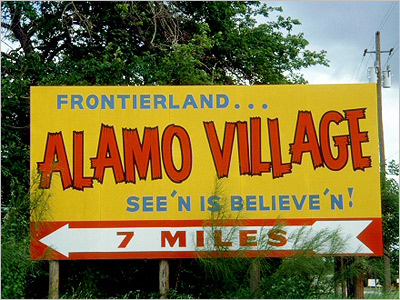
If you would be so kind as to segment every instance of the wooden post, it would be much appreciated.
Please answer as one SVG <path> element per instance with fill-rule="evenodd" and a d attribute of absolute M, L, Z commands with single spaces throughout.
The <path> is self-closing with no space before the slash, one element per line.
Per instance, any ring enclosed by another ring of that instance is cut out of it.
<path fill-rule="evenodd" d="M 253 259 L 251 260 L 250 271 L 250 289 L 254 298 L 259 298 L 259 294 L 260 292 L 259 288 L 260 282 L 260 263 L 259 259 Z"/>
<path fill-rule="evenodd" d="M 168 295 L 169 287 L 169 262 L 166 260 L 161 260 L 159 266 L 159 285 L 160 295 L 160 299 L 167 299 Z"/>
<path fill-rule="evenodd" d="M 49 299 L 59 299 L 59 261 L 50 260 L 49 263 Z"/>

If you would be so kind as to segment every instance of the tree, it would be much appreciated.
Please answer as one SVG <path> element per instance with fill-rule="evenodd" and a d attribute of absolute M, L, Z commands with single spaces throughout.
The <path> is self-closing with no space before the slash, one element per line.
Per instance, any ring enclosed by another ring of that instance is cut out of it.
<path fill-rule="evenodd" d="M 388 171 L 381 174 L 382 178 L 381 183 L 382 214 L 383 235 L 384 251 L 384 256 L 388 256 L 385 263 L 385 280 L 381 280 L 385 283 L 385 288 L 386 292 L 390 292 L 390 285 L 398 276 L 398 268 L 391 268 L 392 260 L 394 260 L 395 266 L 398 266 L 399 224 L 399 187 L 398 183 L 394 178 L 390 178 L 389 175 L 396 176 L 398 177 L 399 173 L 399 165 L 394 162 L 396 161 L 391 161 L 388 165 Z"/>
<path fill-rule="evenodd" d="M 307 83 L 299 71 L 303 67 L 328 64 L 325 51 L 315 52 L 307 49 L 308 43 L 303 34 L 291 34 L 292 28 L 301 24 L 298 20 L 280 17 L 273 21 L 268 18 L 270 13 L 282 9 L 269 7 L 265 3 L 255 2 L 218 1 L 212 2 L 121 2 L 117 1 L 103 2 L 96 1 L 86 2 L 44 1 L 35 2 L 15 1 L 2 1 L 2 43 L 9 45 L 1 54 L 2 78 L 2 184 L 1 188 L 2 206 L 6 213 L 2 215 L 2 225 L 14 230 L 3 230 L 2 248 L 5 241 L 28 241 L 29 223 L 29 143 L 30 139 L 29 120 L 29 87 L 37 85 L 139 85 L 242 84 L 262 84 Z M 265 17 L 266 21 L 259 25 L 255 17 Z M 15 280 L 11 278 L 2 282 L 2 287 Z M 7 297 L 23 293 L 1 295 Z M 27 247 L 26 243 L 20 247 Z"/>

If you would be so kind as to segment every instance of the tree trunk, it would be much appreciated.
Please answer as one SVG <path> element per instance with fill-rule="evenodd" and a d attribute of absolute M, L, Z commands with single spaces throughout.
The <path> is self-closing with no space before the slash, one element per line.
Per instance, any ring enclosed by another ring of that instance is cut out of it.
<path fill-rule="evenodd" d="M 354 279 L 354 298 L 359 299 L 364 299 L 364 274 L 360 273 Z"/>
<path fill-rule="evenodd" d="M 390 262 L 390 252 L 387 246 L 384 245 L 384 252 L 383 256 L 384 264 L 385 280 L 384 285 L 384 291 L 387 293 L 389 293 L 391 289 L 391 276 L 390 267 L 391 269 Z"/>
<path fill-rule="evenodd" d="M 334 257 L 334 272 L 336 277 L 335 284 L 335 297 L 338 298 L 346 298 L 347 296 L 346 289 L 346 285 L 343 272 L 344 264 L 343 257 Z"/>

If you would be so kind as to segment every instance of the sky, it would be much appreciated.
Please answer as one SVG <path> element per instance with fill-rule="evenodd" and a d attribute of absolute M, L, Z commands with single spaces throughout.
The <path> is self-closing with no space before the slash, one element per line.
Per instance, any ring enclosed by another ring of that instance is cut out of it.
<path fill-rule="evenodd" d="M 388 53 L 382 53 L 382 67 L 385 71 L 387 63 L 392 68 L 393 78 L 391 88 L 382 88 L 382 102 L 385 150 L 386 161 L 394 160 L 399 164 L 399 1 L 266 1 L 269 6 L 282 6 L 283 13 L 274 13 L 269 16 L 273 18 L 279 15 L 299 20 L 302 24 L 295 27 L 292 33 L 303 32 L 305 39 L 309 41 L 308 49 L 315 51 L 326 50 L 330 66 L 313 66 L 301 71 L 309 84 L 368 83 L 367 67 L 373 67 L 375 59 L 375 54 L 368 54 L 364 57 L 364 50 L 375 51 L 375 33 L 380 30 L 381 42 L 381 50 L 385 51 L 394 48 L 393 54 L 389 57 Z"/>

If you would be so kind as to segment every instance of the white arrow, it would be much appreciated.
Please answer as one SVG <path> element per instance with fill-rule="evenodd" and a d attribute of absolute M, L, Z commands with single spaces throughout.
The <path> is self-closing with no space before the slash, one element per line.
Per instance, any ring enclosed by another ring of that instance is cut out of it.
<path fill-rule="evenodd" d="M 42 238 L 40 242 L 52 248 L 68 258 L 70 253 L 131 252 L 189 251 L 204 250 L 215 250 L 213 237 L 209 232 L 216 229 L 208 227 L 123 227 L 109 228 L 70 228 L 68 223 L 50 234 Z M 218 227 L 222 232 L 222 240 L 233 242 L 229 250 L 236 250 L 241 249 L 239 235 L 240 230 L 249 230 L 256 233 L 257 246 L 251 246 L 247 250 L 293 250 L 304 249 L 310 241 L 316 240 L 314 252 L 327 254 L 355 253 L 369 254 L 374 253 L 356 237 L 373 221 L 369 220 L 344 220 L 342 221 L 316 221 L 312 226 L 285 226 L 279 229 L 286 231 L 285 237 L 287 241 L 285 245 L 263 248 L 266 244 L 261 242 L 267 235 L 269 230 L 279 227 L 267 226 L 254 226 L 236 227 L 230 226 Z M 205 231 L 205 248 L 197 247 L 196 242 L 196 231 Z M 333 239 L 327 237 L 335 236 L 345 242 L 338 249 L 334 247 Z M 170 239 L 166 241 L 165 235 L 162 239 L 162 232 L 168 232 Z"/>
<path fill-rule="evenodd" d="M 373 252 L 361 241 L 356 237 L 362 232 L 371 224 L 372 220 L 345 220 L 341 221 L 316 221 L 312 226 L 288 226 L 284 228 L 287 232 L 288 242 L 285 246 L 278 248 L 284 250 L 293 250 L 297 249 L 308 250 L 313 250 L 317 253 L 322 254 L 343 254 L 347 253 L 358 254 L 372 254 Z"/>
<path fill-rule="evenodd" d="M 190 228 L 150 227 L 127 227 L 105 228 L 71 228 L 67 224 L 41 239 L 40 242 L 52 248 L 68 258 L 70 253 L 97 252 L 137 252 L 160 251 L 186 251 L 190 248 L 194 250 L 195 248 L 193 239 L 189 240 L 188 248 L 180 248 L 178 242 L 171 246 L 167 243 L 167 247 L 161 247 L 161 231 L 168 231 L 174 236 L 177 231 L 188 231 L 188 229 L 192 231 L 203 230 L 203 227 Z M 122 247 L 121 246 L 124 240 L 128 243 Z M 133 233 L 133 236 L 129 236 L 129 233 Z"/>
<path fill-rule="evenodd" d="M 342 239 L 343 244 L 338 246 L 342 246 L 342 248 L 335 251 L 340 250 L 341 253 L 358 253 L 369 254 L 374 253 L 364 243 L 356 237 L 367 228 L 372 222 L 371 220 L 344 220 L 342 221 L 319 221 L 315 222 L 312 226 L 312 232 L 321 232 L 321 230 L 325 230 L 333 237 L 335 230 L 338 236 Z M 333 241 L 327 243 L 317 250 L 317 253 L 328 253 L 336 249 L 330 249 Z"/>

